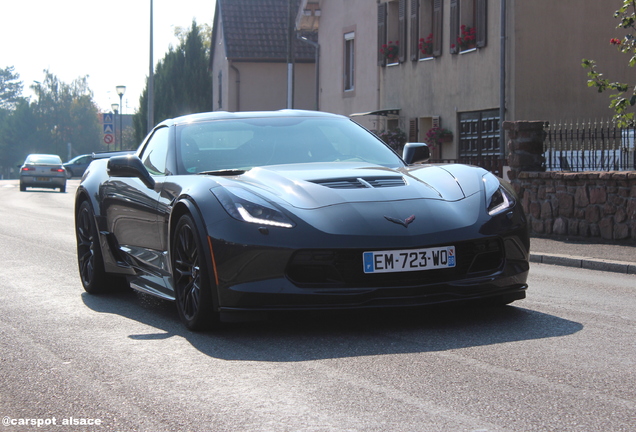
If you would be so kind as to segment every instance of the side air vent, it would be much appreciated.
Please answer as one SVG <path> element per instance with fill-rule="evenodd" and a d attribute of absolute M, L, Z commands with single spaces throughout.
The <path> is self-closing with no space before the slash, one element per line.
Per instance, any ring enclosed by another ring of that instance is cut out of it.
<path fill-rule="evenodd" d="M 403 186 L 406 184 L 403 177 L 399 176 L 400 177 L 381 177 L 359 178 L 344 178 L 336 179 L 314 180 L 313 183 L 335 189 L 349 189 L 372 188 L 379 188 Z"/>

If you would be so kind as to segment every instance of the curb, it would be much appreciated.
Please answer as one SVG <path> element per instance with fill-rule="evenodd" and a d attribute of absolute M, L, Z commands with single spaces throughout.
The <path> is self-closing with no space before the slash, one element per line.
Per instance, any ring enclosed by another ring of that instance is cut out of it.
<path fill-rule="evenodd" d="M 558 265 L 579 268 L 627 274 L 636 274 L 636 264 L 634 263 L 589 258 L 555 254 L 535 253 L 530 253 L 530 262 L 554 265 Z"/>

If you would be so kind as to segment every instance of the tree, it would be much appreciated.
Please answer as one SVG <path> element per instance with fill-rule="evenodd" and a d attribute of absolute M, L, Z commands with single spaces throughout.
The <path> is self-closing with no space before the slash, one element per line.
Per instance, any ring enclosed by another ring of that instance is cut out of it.
<path fill-rule="evenodd" d="M 209 52 L 210 48 L 212 35 L 212 28 L 209 24 L 206 23 L 198 25 L 199 30 L 205 50 Z M 191 30 L 186 27 L 176 26 L 174 32 L 174 34 L 181 43 L 185 42 Z"/>
<path fill-rule="evenodd" d="M 37 119 L 38 129 L 43 132 L 46 139 L 41 144 L 42 151 L 60 155 L 64 160 L 67 152 L 67 143 L 71 144 L 75 154 L 88 153 L 101 150 L 99 121 L 98 116 L 99 111 L 92 98 L 92 92 L 87 85 L 87 77 L 81 77 L 68 84 L 61 81 L 54 75 L 45 69 L 45 79 L 32 87 L 37 96 L 37 101 L 32 104 L 33 111 Z"/>
<path fill-rule="evenodd" d="M 23 83 L 19 79 L 19 74 L 14 73 L 14 66 L 9 66 L 3 69 L 0 69 L 0 110 L 13 110 L 20 99 L 21 99 Z"/>
<path fill-rule="evenodd" d="M 0 172 L 3 176 L 9 176 L 13 169 L 14 174 L 17 165 L 23 162 L 27 154 L 39 151 L 40 145 L 46 138 L 42 133 L 38 127 L 37 120 L 29 103 L 26 99 L 21 99 L 15 105 L 14 109 L 0 124 L 0 168 L 2 168 Z"/>
<path fill-rule="evenodd" d="M 618 82 L 613 82 L 608 79 L 603 77 L 603 74 L 597 71 L 597 66 L 595 60 L 583 59 L 582 67 L 590 69 L 588 73 L 588 86 L 596 88 L 601 93 L 609 90 L 617 92 L 610 95 L 610 103 L 609 107 L 615 112 L 614 118 L 619 126 L 624 127 L 630 125 L 634 125 L 634 112 L 629 109 L 636 104 L 636 88 L 634 84 Z M 614 17 L 620 20 L 617 28 L 625 29 L 627 33 L 622 39 L 618 38 L 613 38 L 609 41 L 611 45 L 616 47 L 619 52 L 629 56 L 628 66 L 633 67 L 636 63 L 636 0 L 623 0 L 623 6 L 615 12 Z"/>
<path fill-rule="evenodd" d="M 21 97 L 22 83 L 17 83 L 17 76 L 10 67 L 0 72 L 9 85 L 0 84 L 0 103 L 4 104 L 0 111 L 0 174 L 10 175 L 10 170 L 23 161 L 28 153 L 48 153 L 57 154 L 64 159 L 68 156 L 68 143 L 72 145 L 72 155 L 97 151 L 103 149 L 98 113 L 98 109 L 92 98 L 92 93 L 87 84 L 87 77 L 81 77 L 68 84 L 61 81 L 53 74 L 45 70 L 45 79 L 31 86 L 37 96 L 33 102 Z"/>
<path fill-rule="evenodd" d="M 176 49 L 171 47 L 162 60 L 158 62 L 155 72 L 154 83 L 155 83 L 154 114 L 157 123 L 167 119 L 187 114 L 212 110 L 212 83 L 208 73 L 209 59 L 209 48 L 206 48 L 203 42 L 201 32 L 194 20 L 190 30 L 184 38 L 183 31 L 179 30 L 178 36 L 181 41 Z M 141 143 L 147 131 L 147 111 L 148 89 L 147 84 L 140 98 L 140 108 L 134 116 L 133 121 L 136 139 Z"/>

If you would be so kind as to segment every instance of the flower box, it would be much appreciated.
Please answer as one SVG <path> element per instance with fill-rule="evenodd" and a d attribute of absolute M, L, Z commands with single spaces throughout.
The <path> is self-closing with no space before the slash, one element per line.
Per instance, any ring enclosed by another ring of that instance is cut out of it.
<path fill-rule="evenodd" d="M 398 63 L 399 61 L 399 41 L 389 41 L 388 44 L 383 44 L 379 51 L 383 55 L 385 60 L 387 64 Z"/>

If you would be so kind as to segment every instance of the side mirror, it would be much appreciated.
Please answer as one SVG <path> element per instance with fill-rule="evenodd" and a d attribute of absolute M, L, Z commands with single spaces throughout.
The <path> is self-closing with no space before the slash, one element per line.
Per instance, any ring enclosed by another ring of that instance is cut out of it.
<path fill-rule="evenodd" d="M 155 184 L 154 180 L 141 161 L 136 155 L 124 155 L 120 156 L 114 156 L 109 159 L 107 165 L 107 172 L 109 176 L 132 178 L 138 178 L 150 189 L 154 189 Z"/>
<path fill-rule="evenodd" d="M 408 143 L 404 146 L 403 153 L 403 160 L 408 164 L 427 162 L 430 158 L 430 149 L 426 143 Z"/>

